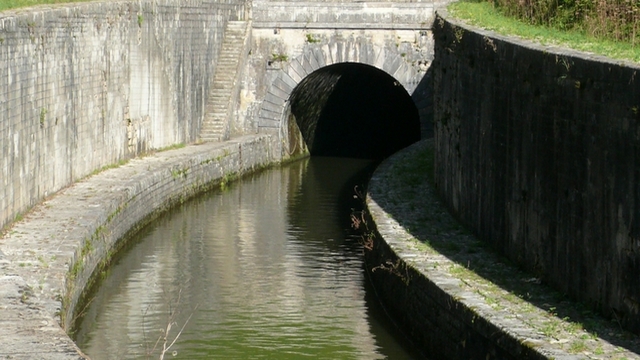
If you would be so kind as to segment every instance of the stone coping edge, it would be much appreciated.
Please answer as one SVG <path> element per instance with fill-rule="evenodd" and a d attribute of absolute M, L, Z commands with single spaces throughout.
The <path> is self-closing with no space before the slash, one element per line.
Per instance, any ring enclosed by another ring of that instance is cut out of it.
<path fill-rule="evenodd" d="M 457 223 L 440 202 L 430 182 L 425 178 L 407 176 L 405 168 L 424 161 L 425 149 L 433 150 L 433 139 L 416 143 L 386 159 L 376 170 L 370 181 L 366 198 L 366 211 L 361 220 L 366 224 L 362 240 L 365 250 L 366 267 L 380 300 L 403 333 L 431 359 L 639 359 L 639 355 L 580 329 L 572 333 L 558 331 L 558 335 L 550 335 L 541 330 L 547 324 L 560 324 L 563 320 L 547 310 L 537 307 L 476 275 L 465 277 L 467 264 L 462 265 L 429 246 L 430 239 L 440 236 L 453 243 L 460 238 L 474 238 L 468 232 L 453 230 L 449 223 L 439 222 L 438 218 L 447 217 L 451 223 Z M 413 196 L 409 197 L 400 187 L 413 188 Z M 521 277 L 521 273 L 514 271 L 506 276 Z M 476 249 L 478 257 L 491 257 Z M 580 349 L 571 345 L 575 343 L 584 344 Z M 486 295 L 495 291 L 495 298 Z M 426 233 L 439 234 L 431 238 Z M 420 227 L 430 228 L 424 233 Z"/>
<path fill-rule="evenodd" d="M 140 158 L 136 158 L 121 166 L 106 170 L 73 184 L 37 205 L 20 220 L 11 225 L 0 238 L 0 356 L 15 359 L 79 359 L 86 358 L 65 331 L 71 329 L 81 308 L 83 292 L 89 289 L 101 270 L 107 267 L 111 258 L 125 244 L 121 240 L 173 205 L 234 178 L 280 162 L 277 140 L 271 135 L 250 135 L 219 143 L 207 143 L 159 152 Z"/>

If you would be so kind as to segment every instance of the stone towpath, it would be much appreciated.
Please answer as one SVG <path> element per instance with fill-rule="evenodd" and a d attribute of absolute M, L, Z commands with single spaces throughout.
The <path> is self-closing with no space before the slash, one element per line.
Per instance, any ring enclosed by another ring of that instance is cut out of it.
<path fill-rule="evenodd" d="M 425 140 L 406 148 L 385 161 L 376 171 L 369 184 L 367 205 L 379 233 L 397 256 L 413 269 L 445 291 L 460 304 L 455 308 L 464 308 L 487 320 L 508 337 L 536 352 L 536 357 L 560 359 L 640 359 L 640 337 L 622 331 L 614 319 L 603 319 L 546 287 L 542 281 L 514 267 L 477 239 L 450 215 L 437 196 L 431 181 L 433 171 L 432 140 Z"/>
<path fill-rule="evenodd" d="M 77 182 L 40 203 L 6 229 L 0 237 L 0 359 L 81 359 L 85 357 L 61 327 L 61 315 L 66 315 L 62 306 L 63 299 L 72 304 L 78 303 L 78 299 L 96 266 L 113 254 L 119 240 L 130 230 L 172 204 L 218 183 L 269 164 L 278 159 L 272 153 L 273 143 L 269 135 L 251 135 L 219 143 L 208 143 L 159 152 L 131 160 L 126 164 L 100 172 Z M 63 323 L 68 327 L 73 321 L 71 312 Z"/>

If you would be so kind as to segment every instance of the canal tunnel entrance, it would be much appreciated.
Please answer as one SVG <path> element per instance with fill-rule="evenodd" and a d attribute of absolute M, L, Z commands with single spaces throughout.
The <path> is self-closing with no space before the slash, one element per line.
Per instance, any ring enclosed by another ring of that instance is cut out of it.
<path fill-rule="evenodd" d="M 420 139 L 420 124 L 418 111 L 410 96 L 401 84 L 388 74 L 372 66 L 358 63 L 341 63 L 328 66 L 315 71 L 300 82 L 293 91 L 290 97 L 290 105 L 291 113 L 312 156 L 326 156 L 377 159 L 384 158 Z"/>

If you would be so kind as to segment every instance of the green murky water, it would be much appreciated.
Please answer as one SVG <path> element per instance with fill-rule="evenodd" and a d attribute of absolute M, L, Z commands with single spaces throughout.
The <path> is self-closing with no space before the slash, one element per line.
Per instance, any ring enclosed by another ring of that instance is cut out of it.
<path fill-rule="evenodd" d="M 80 324 L 76 337 L 77 344 L 93 359 L 159 358 L 164 350 L 165 358 L 186 359 L 417 359 L 386 318 L 367 283 L 361 248 L 350 234 L 349 213 L 359 203 L 353 198 L 354 186 L 365 183 L 375 164 L 360 159 L 312 158 L 250 176 L 232 184 L 228 188 L 203 195 L 173 210 L 144 229 L 115 263 L 95 294 Z M 168 337 L 163 338 L 169 324 Z"/>

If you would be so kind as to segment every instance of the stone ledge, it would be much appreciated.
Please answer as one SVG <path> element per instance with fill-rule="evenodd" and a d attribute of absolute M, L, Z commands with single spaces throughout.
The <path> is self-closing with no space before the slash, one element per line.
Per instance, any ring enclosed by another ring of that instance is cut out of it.
<path fill-rule="evenodd" d="M 430 29 L 434 19 L 434 2 L 417 3 L 375 2 L 346 3 L 290 2 L 257 1 L 253 3 L 252 12 L 254 28 L 287 28 L 322 29 L 326 28 L 335 29 Z"/>
<path fill-rule="evenodd" d="M 367 243 L 367 237 L 362 239 L 370 250 L 365 252 L 368 271 L 378 294 L 388 311 L 406 335 L 430 357 L 436 358 L 459 359 L 488 358 L 511 359 L 640 359 L 640 339 L 630 334 L 622 332 L 616 324 L 589 314 L 529 275 L 506 263 L 456 222 L 441 204 L 427 177 L 432 168 L 427 158 L 432 152 L 432 139 L 411 146 L 388 159 L 377 169 L 370 182 L 367 204 L 370 215 L 368 227 L 374 241 Z"/>
<path fill-rule="evenodd" d="M 85 289 L 90 286 L 96 271 L 107 265 L 111 256 L 124 244 L 118 241 L 169 207 L 221 182 L 279 161 L 280 157 L 276 150 L 278 145 L 270 135 L 253 135 L 219 143 L 210 143 L 161 152 L 132 160 L 126 164 L 89 177 L 70 186 L 35 207 L 19 221 L 12 225 L 0 239 L 0 339 L 0 356 L 16 359 L 76 359 L 85 357 L 62 328 L 69 329 L 73 324 L 75 314 L 83 310 L 76 308 Z M 62 316 L 61 327 L 58 321 Z"/>

